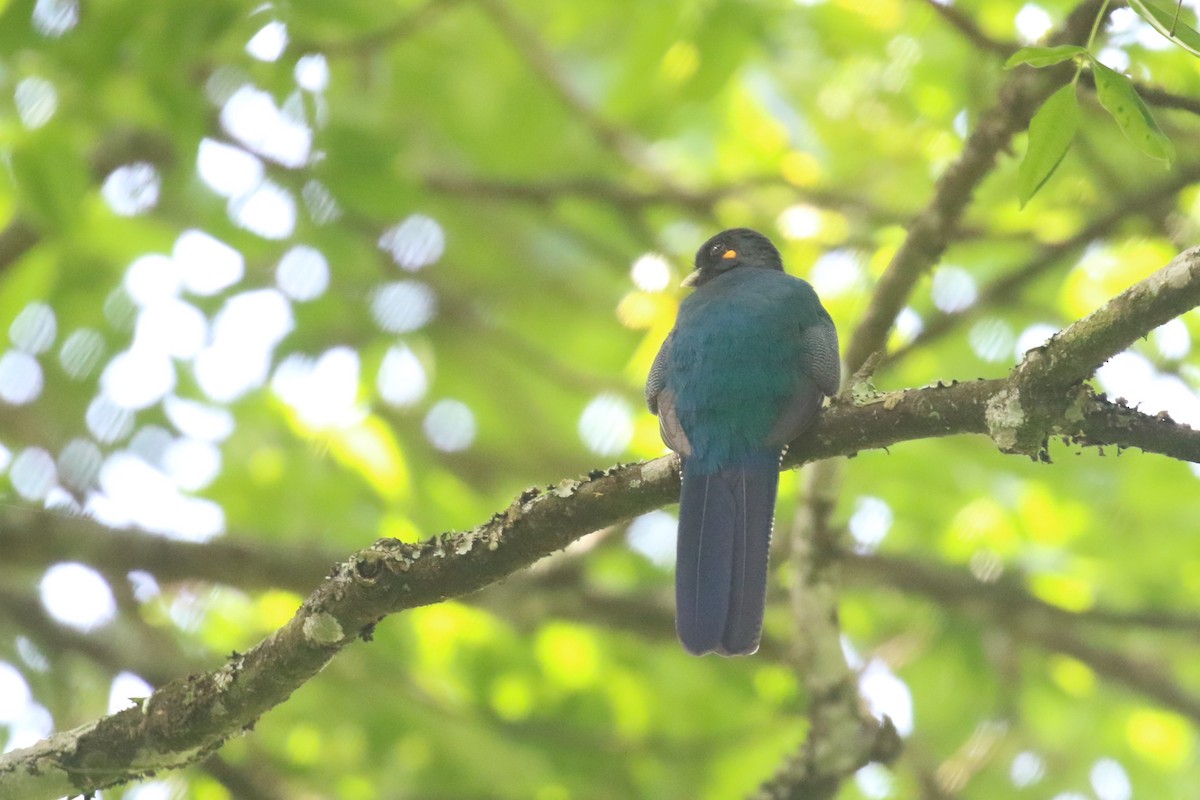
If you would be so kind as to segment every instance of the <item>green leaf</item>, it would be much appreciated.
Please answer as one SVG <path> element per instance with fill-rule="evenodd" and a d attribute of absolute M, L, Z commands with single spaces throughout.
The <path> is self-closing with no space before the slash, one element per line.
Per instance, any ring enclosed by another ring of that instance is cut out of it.
<path fill-rule="evenodd" d="M 1164 36 L 1193 55 L 1200 56 L 1200 32 L 1183 20 L 1181 13 L 1182 9 L 1178 2 L 1164 3 L 1154 0 L 1130 0 L 1129 5 L 1144 19 Z"/>
<path fill-rule="evenodd" d="M 1174 160 L 1175 150 L 1171 142 L 1159 128 L 1149 109 L 1141 99 L 1129 78 L 1098 62 L 1093 62 L 1093 71 L 1099 100 L 1129 139 L 1146 154 L 1153 158 L 1165 161 L 1168 165 Z"/>
<path fill-rule="evenodd" d="M 1084 47 L 1073 45 L 1061 45 L 1050 47 L 1032 46 L 1022 48 L 1013 54 L 1004 65 L 1005 69 L 1011 69 L 1023 64 L 1038 68 L 1055 65 L 1079 56 L 1085 56 L 1089 53 Z"/>
<path fill-rule="evenodd" d="M 1032 119 L 1029 126 L 1028 148 L 1019 169 L 1018 182 L 1019 201 L 1022 207 L 1032 198 L 1053 173 L 1069 149 L 1078 126 L 1079 112 L 1074 82 L 1062 87 L 1048 98 Z"/>

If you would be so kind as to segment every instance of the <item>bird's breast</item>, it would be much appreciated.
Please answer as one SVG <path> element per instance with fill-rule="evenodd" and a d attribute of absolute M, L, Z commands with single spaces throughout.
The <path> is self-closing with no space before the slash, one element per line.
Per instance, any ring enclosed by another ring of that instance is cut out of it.
<path fill-rule="evenodd" d="M 802 340 L 794 309 L 760 296 L 745 297 L 713 295 L 682 309 L 674 336 L 672 359 L 666 383 L 674 392 L 678 418 L 694 450 L 689 461 L 702 468 L 718 469 L 731 463 L 777 459 L 778 451 L 765 444 L 783 408 L 802 386 L 806 377 L 798 367 Z"/>

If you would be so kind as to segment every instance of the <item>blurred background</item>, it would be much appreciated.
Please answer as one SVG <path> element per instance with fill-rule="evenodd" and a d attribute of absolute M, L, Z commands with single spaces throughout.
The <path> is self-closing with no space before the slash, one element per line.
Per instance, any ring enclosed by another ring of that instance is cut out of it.
<path fill-rule="evenodd" d="M 0 0 L 0 745 L 9 751 L 121 708 L 169 679 L 216 666 L 284 624 L 333 562 L 385 535 L 411 541 L 481 523 L 526 488 L 665 452 L 640 393 L 650 361 L 672 324 L 695 247 L 722 227 L 755 226 L 779 244 L 790 272 L 811 280 L 847 341 L 912 219 L 1006 78 L 1005 57 L 1061 23 L 1075 3 L 798 0 L 545 3 L 532 0 L 359 0 L 275 3 Z M 1001 454 L 983 437 L 909 442 L 847 461 L 834 518 L 852 548 L 841 612 L 845 648 L 872 713 L 891 715 L 907 745 L 893 768 L 865 767 L 841 798 L 1180 798 L 1195 790 L 1200 709 L 1200 488 L 1195 467 L 1158 456 L 1053 443 L 1051 466 Z M 136 800 L 255 798 L 729 798 L 751 793 L 805 740 L 807 700 L 791 663 L 786 548 L 778 549 L 763 652 L 750 659 L 689 658 L 672 633 L 673 506 L 600 533 L 478 595 L 393 617 L 206 763 L 101 795 Z M 1094 47 L 1104 62 L 1166 92 L 1154 112 L 1181 155 L 1169 170 L 1131 147 L 1084 86 L 1082 131 L 1058 173 L 1023 211 L 1016 202 L 1017 158 L 1003 157 L 983 183 L 947 253 L 903 308 L 875 382 L 881 390 L 1004 375 L 1028 349 L 1200 241 L 1196 60 L 1119 7 Z M 1189 312 L 1101 369 L 1096 387 L 1147 412 L 1200 424 L 1200 316 Z M 776 530 L 791 526 L 802 479 L 784 474 Z"/>

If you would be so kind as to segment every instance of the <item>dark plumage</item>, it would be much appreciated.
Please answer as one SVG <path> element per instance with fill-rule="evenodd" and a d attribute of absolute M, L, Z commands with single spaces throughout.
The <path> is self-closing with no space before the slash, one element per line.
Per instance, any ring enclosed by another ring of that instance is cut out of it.
<path fill-rule="evenodd" d="M 695 270 L 683 284 L 697 288 L 681 305 L 675 327 L 660 348 L 647 380 L 646 395 L 650 410 L 658 415 L 664 442 L 681 456 L 683 467 L 677 552 L 676 589 L 677 633 L 685 648 L 693 653 L 749 654 L 757 650 L 764 611 L 768 558 L 781 457 L 787 444 L 815 422 L 825 397 L 836 393 L 840 376 L 837 336 L 833 323 L 809 283 L 785 273 L 779 252 L 766 237 L 748 228 L 726 230 L 706 242 L 696 254 Z"/>

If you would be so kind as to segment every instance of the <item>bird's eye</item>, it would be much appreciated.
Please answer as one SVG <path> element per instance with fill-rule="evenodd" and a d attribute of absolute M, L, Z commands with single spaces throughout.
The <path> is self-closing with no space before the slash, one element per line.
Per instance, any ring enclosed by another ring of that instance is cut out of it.
<path fill-rule="evenodd" d="M 710 255 L 717 257 L 721 257 L 726 249 L 725 245 L 719 243 L 715 243 L 710 249 Z"/>

